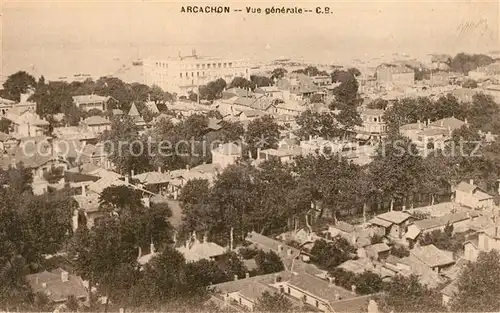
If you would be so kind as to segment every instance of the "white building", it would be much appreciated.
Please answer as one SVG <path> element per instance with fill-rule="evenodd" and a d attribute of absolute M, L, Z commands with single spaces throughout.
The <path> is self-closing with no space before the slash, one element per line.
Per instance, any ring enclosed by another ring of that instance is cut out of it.
<path fill-rule="evenodd" d="M 157 85 L 166 91 L 180 95 L 186 94 L 190 91 L 196 91 L 198 86 L 206 84 L 219 78 L 223 78 L 228 85 L 234 77 L 243 77 L 248 79 L 250 75 L 250 63 L 246 60 L 205 57 L 198 56 L 194 50 L 191 56 L 181 56 L 171 59 L 145 59 L 143 62 L 144 83 L 148 85 Z"/>
<path fill-rule="evenodd" d="M 215 149 L 211 150 L 212 158 L 212 164 L 220 164 L 221 168 L 225 168 L 230 165 L 235 164 L 240 157 L 241 157 L 242 153 L 241 147 L 233 143 L 227 143 L 221 145 Z"/>

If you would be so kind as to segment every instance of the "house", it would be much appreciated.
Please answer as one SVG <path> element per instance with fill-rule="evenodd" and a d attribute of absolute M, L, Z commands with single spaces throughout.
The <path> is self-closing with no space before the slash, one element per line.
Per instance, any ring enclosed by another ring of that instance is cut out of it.
<path fill-rule="evenodd" d="M 194 232 L 189 240 L 186 241 L 186 244 L 175 249 L 183 255 L 187 262 L 195 262 L 204 259 L 214 259 L 226 253 L 227 249 L 216 244 L 212 242 L 208 242 L 208 238 L 206 235 L 203 237 L 203 241 L 200 242 L 200 240 L 196 238 L 196 234 Z"/>
<path fill-rule="evenodd" d="M 494 197 L 481 190 L 478 186 L 474 185 L 473 179 L 469 183 L 462 181 L 455 189 L 455 202 L 468 207 L 475 209 L 490 209 L 494 207 Z"/>
<path fill-rule="evenodd" d="M 362 140 L 367 140 L 371 139 L 378 140 L 386 134 L 387 128 L 385 121 L 383 120 L 383 116 L 385 111 L 380 109 L 375 109 L 361 108 L 359 111 L 360 117 L 362 121 L 362 126 L 355 126 L 356 138 Z"/>
<path fill-rule="evenodd" d="M 111 122 L 107 119 L 103 117 L 99 116 L 90 116 L 85 119 L 85 120 L 81 122 L 83 127 L 84 127 L 88 130 L 95 133 L 96 134 L 101 134 L 105 131 L 110 130 L 111 126 Z"/>
<path fill-rule="evenodd" d="M 402 238 L 403 234 L 406 233 L 407 227 L 414 218 L 409 214 L 404 212 L 396 211 L 391 211 L 384 213 L 380 214 L 368 221 L 369 226 L 375 229 L 376 233 L 385 236 L 396 238 Z"/>
<path fill-rule="evenodd" d="M 390 254 L 391 248 L 385 243 L 377 243 L 364 247 L 367 257 L 368 257 L 375 260 L 381 260 L 387 258 Z"/>
<path fill-rule="evenodd" d="M 333 225 L 329 225 L 328 230 L 324 232 L 327 233 L 332 237 L 340 236 L 350 241 L 352 238 L 355 232 L 355 227 L 352 225 L 343 221 L 339 221 Z"/>
<path fill-rule="evenodd" d="M 408 230 L 404 236 L 405 239 L 410 240 L 414 242 L 422 235 L 431 232 L 435 230 L 439 230 L 443 231 L 447 225 L 453 226 L 453 232 L 462 232 L 468 230 L 470 221 L 471 221 L 479 215 L 475 212 L 462 212 L 460 213 L 453 213 L 437 217 L 414 221 L 408 226 Z"/>
<path fill-rule="evenodd" d="M 385 87 L 394 86 L 410 86 L 414 85 L 415 79 L 415 74 L 413 69 L 405 65 L 382 64 L 377 67 L 376 72 L 377 83 L 382 86 L 387 86 Z"/>
<path fill-rule="evenodd" d="M 13 107 L 15 105 L 15 101 L 9 100 L 10 99 L 5 99 L 0 97 L 0 116 L 5 116 L 5 115 L 9 109 Z"/>
<path fill-rule="evenodd" d="M 255 93 L 262 94 L 267 97 L 271 97 L 276 98 L 283 99 L 283 92 L 275 86 L 262 86 L 264 87 L 259 87 L 254 90 Z"/>
<path fill-rule="evenodd" d="M 449 251 L 440 250 L 432 244 L 424 246 L 417 246 L 410 250 L 410 257 L 415 257 L 426 265 L 435 272 L 439 273 L 443 270 L 450 268 L 455 262 L 453 257 L 453 253 Z"/>
<path fill-rule="evenodd" d="M 469 71 L 468 76 L 468 77 L 477 81 L 483 81 L 489 79 L 496 81 L 500 80 L 500 62 L 496 62 L 488 65 L 479 67 L 474 70 Z"/>
<path fill-rule="evenodd" d="M 43 293 L 52 301 L 57 305 L 64 304 L 70 296 L 75 296 L 79 300 L 83 302 L 87 297 L 87 290 L 84 285 L 83 281 L 81 277 L 70 274 L 60 268 L 54 270 L 49 272 L 45 271 L 39 273 L 27 275 L 26 278 L 34 293 Z"/>
<path fill-rule="evenodd" d="M 115 98 L 108 96 L 102 96 L 91 94 L 93 95 L 85 95 L 73 96 L 73 102 L 75 103 L 76 107 L 86 111 L 91 111 L 89 110 L 95 109 L 103 111 L 106 111 L 110 105 L 115 105 L 119 103 Z"/>
<path fill-rule="evenodd" d="M 223 169 L 230 165 L 235 164 L 242 154 L 242 150 L 240 146 L 233 143 L 225 143 L 211 150 L 212 158 L 212 163 L 219 164 L 222 169 Z"/>
<path fill-rule="evenodd" d="M 161 172 L 161 166 L 157 171 L 147 172 L 139 174 L 132 176 L 132 178 L 138 180 L 143 187 L 148 190 L 154 191 L 155 192 L 159 192 L 168 186 L 169 181 L 170 182 L 171 178 L 170 174 L 165 172 Z"/>
<path fill-rule="evenodd" d="M 36 137 L 46 135 L 48 132 L 50 123 L 44 119 L 41 119 L 37 114 L 32 111 L 25 111 L 20 114 L 13 113 L 10 109 L 4 117 L 12 122 L 11 128 L 12 130 L 10 133 L 18 138 L 27 137 Z"/>
<path fill-rule="evenodd" d="M 258 149 L 257 160 L 263 160 L 278 159 L 282 162 L 289 162 L 293 161 L 295 157 L 302 155 L 302 149 L 297 146 L 293 147 L 286 147 L 275 149 L 271 148 L 262 150 Z"/>
<path fill-rule="evenodd" d="M 436 55 L 432 55 L 431 62 L 431 68 L 445 71 L 449 69 L 449 65 L 451 62 L 452 58 L 450 55 L 442 54 L 434 54 Z"/>
<path fill-rule="evenodd" d="M 490 95 L 494 98 L 495 102 L 499 103 L 500 101 L 500 85 L 498 84 L 493 84 L 485 87 L 484 88 L 484 92 L 489 95 Z"/>
<path fill-rule="evenodd" d="M 272 251 L 277 254 L 281 258 L 286 269 L 290 270 L 292 267 L 295 259 L 299 258 L 299 250 L 293 247 L 287 245 L 277 240 L 267 237 L 256 232 L 252 231 L 253 232 L 248 233 L 245 239 L 249 243 L 256 248 L 268 252 Z"/>
<path fill-rule="evenodd" d="M 135 103 L 132 103 L 131 107 L 128 113 L 128 117 L 129 115 L 134 121 L 136 125 L 137 126 L 141 129 L 145 128 L 147 124 L 142 117 L 138 111 L 137 107 L 136 107 Z"/>
<path fill-rule="evenodd" d="M 464 243 L 464 248 L 465 252 L 464 257 L 467 260 L 472 261 L 476 261 L 479 254 L 479 252 L 488 252 L 492 250 L 500 251 L 500 227 L 496 221 L 495 225 L 485 229 L 478 232 L 477 236 L 474 236 Z"/>

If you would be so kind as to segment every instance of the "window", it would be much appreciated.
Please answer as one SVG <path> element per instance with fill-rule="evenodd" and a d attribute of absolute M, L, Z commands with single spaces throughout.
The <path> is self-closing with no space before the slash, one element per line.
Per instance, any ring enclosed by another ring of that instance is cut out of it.
<path fill-rule="evenodd" d="M 226 68 L 227 67 L 227 63 L 223 63 L 223 67 Z"/>
<path fill-rule="evenodd" d="M 232 68 L 232 63 L 228 63 L 230 68 L 231 66 Z"/>
<path fill-rule="evenodd" d="M 303 295 L 302 300 L 304 301 L 302 302 L 307 302 L 307 295 Z"/>
<path fill-rule="evenodd" d="M 180 78 L 182 78 L 182 73 L 180 73 Z"/>
<path fill-rule="evenodd" d="M 220 63 L 218 63 L 218 67 L 221 68 L 222 64 Z"/>
<path fill-rule="evenodd" d="M 290 287 L 287 288 L 287 293 L 290 294 L 291 292 Z"/>
<path fill-rule="evenodd" d="M 209 69 L 211 65 L 212 64 L 207 64 L 207 68 Z"/>
<path fill-rule="evenodd" d="M 279 288 L 280 293 L 284 293 L 284 288 L 285 287 L 281 286 Z"/>
<path fill-rule="evenodd" d="M 199 77 L 199 72 L 197 72 L 197 77 Z"/>
<path fill-rule="evenodd" d="M 320 301 L 316 300 L 316 307 L 319 307 L 319 302 Z"/>
<path fill-rule="evenodd" d="M 191 72 L 191 77 L 194 77 L 194 72 Z"/>

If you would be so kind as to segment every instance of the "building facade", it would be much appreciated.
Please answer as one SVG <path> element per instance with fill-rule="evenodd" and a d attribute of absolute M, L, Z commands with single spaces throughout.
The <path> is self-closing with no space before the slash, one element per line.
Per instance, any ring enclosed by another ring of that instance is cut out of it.
<path fill-rule="evenodd" d="M 191 91 L 197 91 L 197 87 L 206 84 L 219 78 L 223 78 L 228 84 L 236 77 L 243 77 L 248 79 L 250 75 L 250 62 L 247 60 L 204 57 L 198 56 L 194 50 L 191 56 L 180 56 L 174 59 L 145 59 L 143 62 L 143 71 L 144 83 L 148 85 L 157 85 L 166 91 L 180 95 L 184 95 Z"/>

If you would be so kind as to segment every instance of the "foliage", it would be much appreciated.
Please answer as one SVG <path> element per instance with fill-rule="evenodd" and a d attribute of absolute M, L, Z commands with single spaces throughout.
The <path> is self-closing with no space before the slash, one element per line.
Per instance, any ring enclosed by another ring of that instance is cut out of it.
<path fill-rule="evenodd" d="M 202 99 L 211 101 L 220 98 L 222 95 L 223 90 L 226 88 L 227 84 L 224 79 L 220 78 L 218 79 L 210 82 L 206 85 L 200 86 L 199 91 L 200 98 Z"/>
<path fill-rule="evenodd" d="M 60 181 L 60 179 L 64 177 L 64 169 L 61 167 L 56 167 L 52 166 L 49 170 L 49 171 L 43 173 L 43 176 L 46 181 L 52 184 L 56 183 Z"/>
<path fill-rule="evenodd" d="M 419 242 L 422 246 L 433 244 L 439 249 L 451 251 L 456 252 L 462 251 L 465 240 L 465 234 L 453 234 L 453 224 L 447 224 L 443 230 L 436 230 L 424 234 L 420 237 Z"/>
<path fill-rule="evenodd" d="M 20 71 L 8 76 L 3 84 L 3 88 L 5 95 L 5 97 L 11 100 L 18 102 L 20 101 L 20 95 L 28 92 L 29 89 L 35 88 L 36 84 L 35 78 L 31 75 L 24 71 Z"/>
<path fill-rule="evenodd" d="M 383 243 L 384 236 L 379 235 L 375 234 L 370 238 L 371 244 Z"/>
<path fill-rule="evenodd" d="M 330 270 L 329 274 L 334 280 L 335 284 L 340 286 L 350 291 L 354 285 L 356 288 L 356 293 L 360 295 L 364 295 L 376 293 L 381 292 L 384 286 L 384 284 L 380 276 L 370 271 L 366 271 L 359 274 L 355 274 L 349 271 L 339 268 L 334 268 Z"/>
<path fill-rule="evenodd" d="M 283 294 L 276 293 L 272 294 L 266 290 L 257 300 L 254 310 L 258 312 L 290 312 L 294 310 L 292 302 L 286 298 Z"/>
<path fill-rule="evenodd" d="M 263 149 L 276 148 L 280 137 L 280 126 L 276 122 L 273 117 L 267 115 L 260 118 L 251 121 L 248 126 L 247 130 L 245 134 L 245 142 L 249 147 L 250 151 L 256 151 L 257 148 Z"/>
<path fill-rule="evenodd" d="M 276 68 L 270 73 L 272 74 L 271 78 L 274 79 L 282 79 L 287 74 L 287 70 L 283 68 Z"/>
<path fill-rule="evenodd" d="M 254 90 L 256 85 L 247 79 L 242 77 L 235 77 L 230 83 L 228 88 L 238 88 L 249 89 Z"/>
<path fill-rule="evenodd" d="M 255 259 L 258 269 L 259 274 L 263 275 L 282 271 L 285 269 L 280 257 L 272 251 L 268 252 L 267 253 L 261 250 L 255 257 Z"/>
<path fill-rule="evenodd" d="M 320 71 L 317 67 L 313 66 L 307 66 L 306 68 L 302 69 L 295 70 L 291 73 L 304 74 L 308 76 L 326 76 L 329 74 L 325 71 Z"/>
<path fill-rule="evenodd" d="M 241 247 L 238 251 L 239 255 L 245 260 L 247 260 L 252 259 L 258 255 L 260 251 L 256 249 L 247 247 Z"/>
<path fill-rule="evenodd" d="M 469 71 L 471 71 L 479 67 L 488 65 L 494 62 L 492 58 L 486 55 L 480 54 L 475 54 L 471 55 L 464 53 L 459 53 L 451 60 L 450 69 L 456 72 L 459 72 L 467 75 Z"/>
<path fill-rule="evenodd" d="M 391 247 L 391 254 L 397 257 L 401 258 L 408 257 L 410 254 L 409 250 L 405 247 L 401 245 L 395 245 Z"/>
<path fill-rule="evenodd" d="M 272 86 L 274 83 L 272 79 L 265 76 L 250 75 L 250 81 L 257 87 L 261 87 Z"/>
<path fill-rule="evenodd" d="M 444 312 L 445 308 L 442 306 L 441 295 L 438 290 L 428 289 L 419 282 L 419 278 L 413 275 L 406 277 L 397 274 L 393 279 L 385 288 L 385 294 L 382 299 L 382 306 L 389 310 L 393 310 L 397 312 Z"/>
<path fill-rule="evenodd" d="M 481 252 L 476 262 L 470 263 L 466 266 L 458 279 L 458 292 L 452 300 L 452 310 L 461 312 L 482 311 L 487 312 L 497 310 L 500 305 L 500 285 L 497 278 L 500 273 L 500 256 L 498 251 L 493 250 L 487 253 Z"/>
<path fill-rule="evenodd" d="M 1 117 L 0 120 L 0 132 L 6 133 L 6 134 L 10 133 L 10 129 L 12 122 L 9 120 L 5 118 Z"/>
<path fill-rule="evenodd" d="M 374 109 L 380 109 L 384 110 L 387 109 L 388 105 L 388 101 L 383 99 L 377 99 L 375 100 L 374 100 L 367 105 L 367 108 Z"/>
<path fill-rule="evenodd" d="M 316 264 L 322 268 L 327 270 L 331 270 L 346 261 L 352 259 L 354 254 L 356 253 L 356 249 L 345 239 L 342 237 L 338 236 L 333 238 L 332 242 L 328 242 L 322 239 L 315 241 L 315 242 L 310 252 L 312 256 L 311 260 Z"/>
<path fill-rule="evenodd" d="M 465 88 L 473 89 L 478 87 L 478 83 L 474 80 L 472 79 L 468 79 L 462 83 L 462 87 Z"/>

